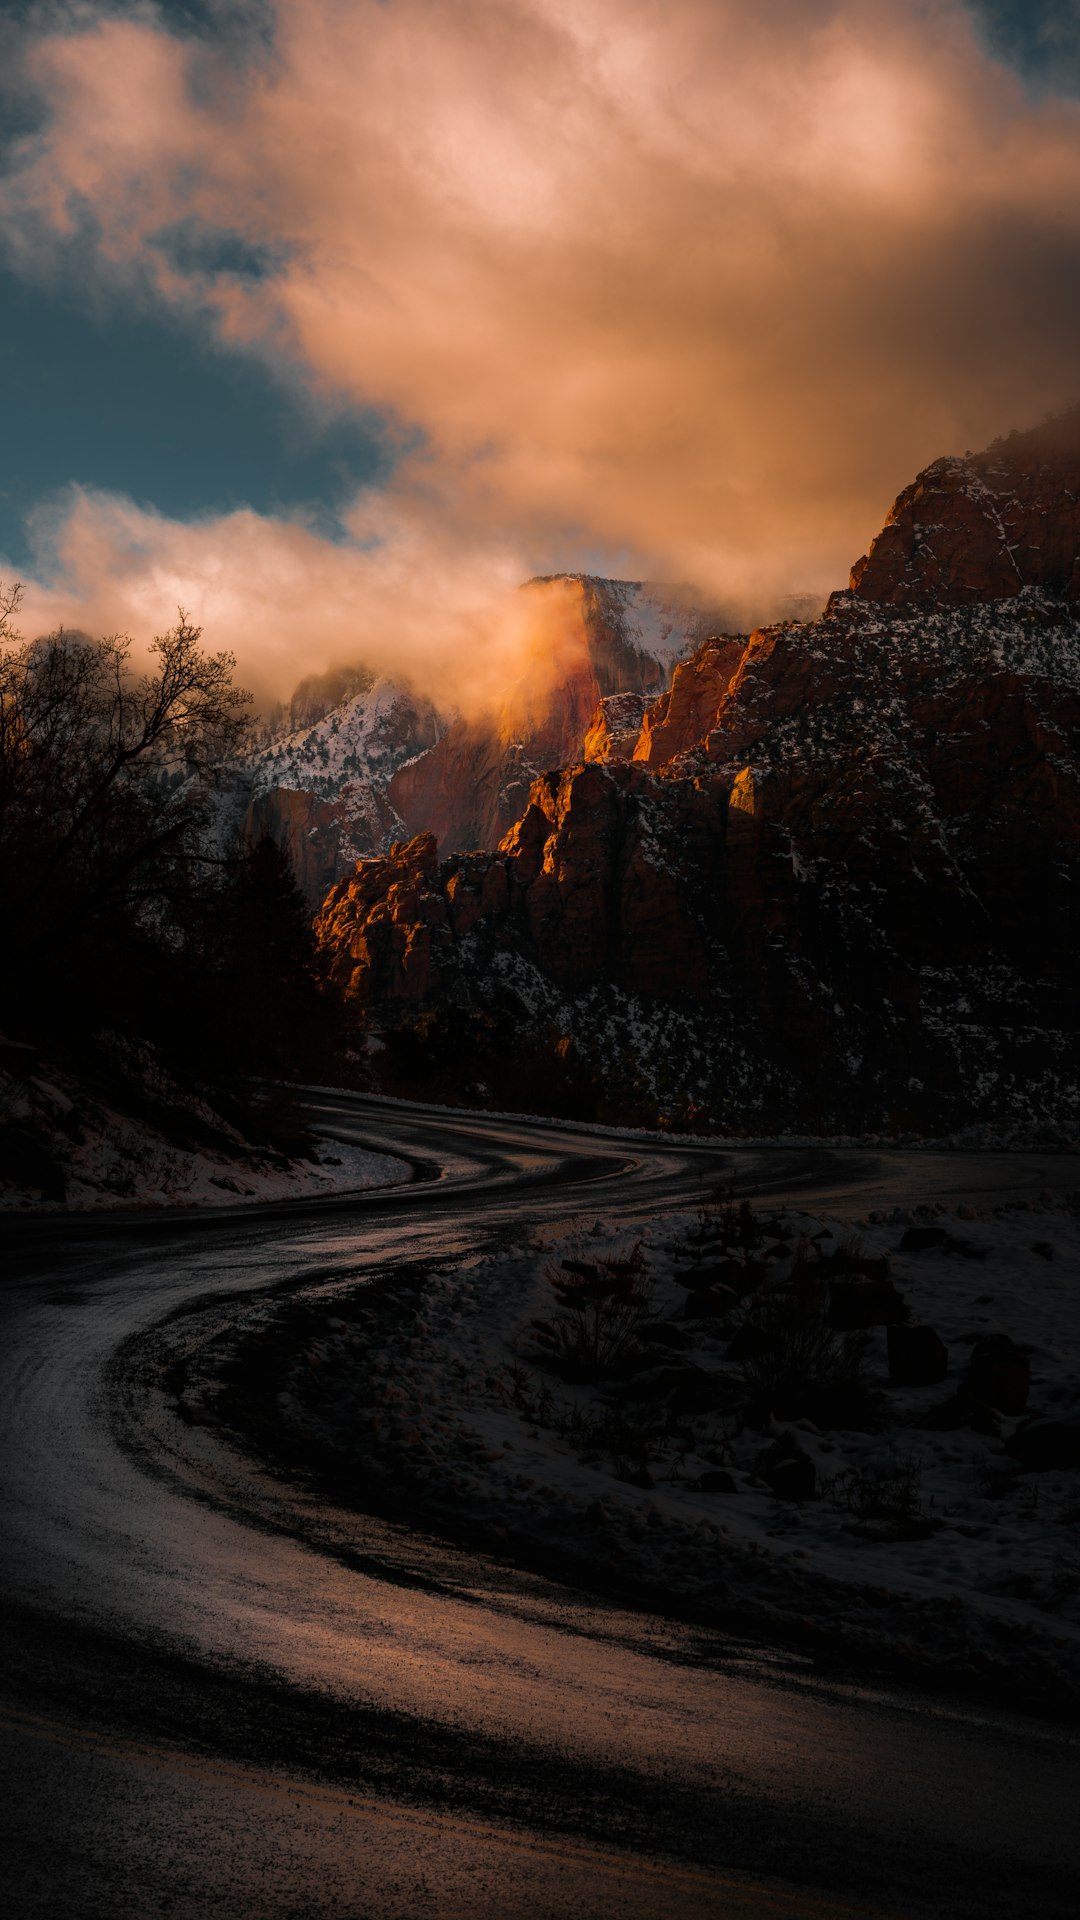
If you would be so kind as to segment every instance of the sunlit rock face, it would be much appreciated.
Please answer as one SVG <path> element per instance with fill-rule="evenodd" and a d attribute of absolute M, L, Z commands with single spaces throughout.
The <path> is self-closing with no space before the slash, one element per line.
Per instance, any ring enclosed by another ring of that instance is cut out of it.
<path fill-rule="evenodd" d="M 689 750 L 709 730 L 721 701 L 744 656 L 746 635 L 710 637 L 686 662 L 676 665 L 670 690 L 646 711 L 633 758 L 654 766 L 666 765 L 678 752 Z"/>
<path fill-rule="evenodd" d="M 582 756 L 587 763 L 606 763 L 633 759 L 639 739 L 648 705 L 646 696 L 638 693 L 618 693 L 601 698 L 585 732 Z"/>
<path fill-rule="evenodd" d="M 744 640 L 706 639 L 647 713 L 633 761 L 597 760 L 538 778 L 497 852 L 439 858 L 425 842 L 421 886 L 414 843 L 334 890 L 319 923 L 324 952 L 369 1033 L 381 1037 L 384 1084 L 432 1089 L 461 1096 L 591 1115 L 746 1130 L 932 1134 L 978 1126 L 998 1138 L 1071 1134 L 1080 1113 L 1080 1061 L 1075 990 L 1080 898 L 1080 625 L 1073 602 L 1031 585 L 992 601 L 873 601 L 858 591 L 835 595 L 822 620 L 760 629 Z"/>
<path fill-rule="evenodd" d="M 1080 599 L 1080 408 L 1030 431 L 1013 434 L 979 454 L 937 460 L 897 497 L 880 535 L 851 571 L 850 587 L 861 599 L 896 605 L 950 605 L 995 601 L 1036 587 L 1052 598 L 1074 603 Z"/>
<path fill-rule="evenodd" d="M 558 576 L 529 583 L 523 591 L 539 596 L 555 587 L 564 609 L 554 655 L 550 638 L 540 627 L 535 658 L 523 660 L 521 674 L 480 716 L 455 721 L 432 751 L 401 770 L 390 783 L 389 799 L 410 833 L 432 830 L 443 848 L 464 851 L 494 847 L 521 813 L 536 774 L 580 761 L 600 702 L 615 696 L 637 695 L 644 711 L 644 696 L 655 696 L 667 683 L 673 663 L 690 651 L 709 624 L 710 614 L 664 588 L 585 576 Z M 634 740 L 626 738 L 627 758 Z"/>
<path fill-rule="evenodd" d="M 440 965 L 449 952 L 451 918 L 440 877 L 436 843 L 433 835 L 424 833 L 407 844 L 395 843 L 389 855 L 359 863 L 353 876 L 336 884 L 315 923 L 320 942 L 331 959 L 332 976 L 348 1000 L 364 1004 L 375 999 L 421 1006 L 436 990 Z"/>
<path fill-rule="evenodd" d="M 477 935 L 483 931 L 493 952 L 527 951 L 530 959 L 557 987 L 574 991 L 614 982 L 632 993 L 685 995 L 699 1000 L 708 990 L 710 913 L 700 911 L 700 881 L 715 852 L 715 813 L 705 800 L 695 805 L 675 787 L 660 787 L 636 767 L 591 765 L 537 778 L 527 807 L 496 853 L 457 856 L 439 864 L 432 835 L 420 835 L 382 859 L 366 861 L 332 890 L 315 925 L 333 976 L 348 999 L 365 1006 L 403 1000 L 419 1008 L 458 990 L 478 954 Z"/>

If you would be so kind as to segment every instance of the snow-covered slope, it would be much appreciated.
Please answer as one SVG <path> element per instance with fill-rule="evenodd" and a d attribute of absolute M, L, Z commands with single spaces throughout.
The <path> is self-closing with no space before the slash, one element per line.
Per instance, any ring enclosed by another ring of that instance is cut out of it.
<path fill-rule="evenodd" d="M 400 1184 L 410 1178 L 410 1169 L 399 1158 L 345 1145 L 310 1142 L 306 1151 L 253 1144 L 199 1094 L 179 1086 L 148 1051 L 126 1048 L 129 1075 L 146 1075 L 136 1092 L 114 1069 L 107 1087 L 56 1065 L 33 1060 L 31 1067 L 0 1064 L 0 1215 L 13 1212 L 71 1211 L 238 1205 L 244 1201 L 274 1201 Z M 5 1045 L 7 1057 L 33 1052 Z"/>
<path fill-rule="evenodd" d="M 316 722 L 264 747 L 250 763 L 252 796 L 260 795 L 282 786 L 307 791 L 320 800 L 338 800 L 347 789 L 365 783 L 384 785 L 397 768 L 434 744 L 442 729 L 434 704 L 384 676 L 369 689 L 350 698 Z"/>
<path fill-rule="evenodd" d="M 251 844 L 267 834 L 286 850 L 297 878 L 313 907 L 319 904 L 332 882 L 364 856 L 379 851 L 404 834 L 403 824 L 387 796 L 388 783 L 399 769 L 434 746 L 447 723 L 430 701 L 404 684 L 383 678 L 310 724 L 260 747 L 239 766 L 220 804 L 221 837 L 237 836 Z"/>

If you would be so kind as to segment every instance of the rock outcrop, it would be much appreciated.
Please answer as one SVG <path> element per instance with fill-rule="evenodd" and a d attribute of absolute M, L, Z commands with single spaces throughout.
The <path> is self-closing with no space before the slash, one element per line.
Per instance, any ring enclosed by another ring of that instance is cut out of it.
<path fill-rule="evenodd" d="M 664 765 L 702 739 L 714 723 L 721 702 L 742 661 L 746 646 L 746 635 L 710 637 L 688 660 L 675 666 L 670 690 L 646 712 L 633 758 L 654 766 Z"/>
<path fill-rule="evenodd" d="M 528 806 L 495 855 L 458 856 L 441 864 L 430 833 L 393 848 L 385 859 L 365 861 L 331 892 L 315 925 L 337 983 L 347 998 L 363 1007 L 404 1001 L 419 1009 L 442 995 L 468 960 L 480 928 L 504 954 L 526 947 L 531 960 L 556 987 L 573 993 L 613 981 L 631 994 L 701 997 L 708 991 L 708 913 L 700 912 L 700 875 L 714 850 L 715 818 L 707 802 L 688 806 L 682 792 L 659 787 L 637 768 L 588 765 L 537 779 Z"/>

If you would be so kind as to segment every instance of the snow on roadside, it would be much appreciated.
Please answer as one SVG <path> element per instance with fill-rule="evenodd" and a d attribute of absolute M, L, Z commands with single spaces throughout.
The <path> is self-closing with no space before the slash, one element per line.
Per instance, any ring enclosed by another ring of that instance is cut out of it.
<path fill-rule="evenodd" d="M 34 1075 L 0 1073 L 0 1211 L 58 1212 L 153 1207 L 214 1207 L 303 1198 L 400 1184 L 412 1178 L 410 1166 L 398 1157 L 334 1142 L 319 1142 L 311 1158 L 293 1158 L 253 1146 L 202 1102 L 189 1098 L 182 1102 L 172 1084 L 162 1105 L 165 1128 L 90 1095 L 66 1074 L 47 1068 Z"/>
<path fill-rule="evenodd" d="M 948 1226 L 946 1244 L 915 1253 L 897 1251 L 909 1215 L 859 1223 L 862 1253 L 886 1257 L 914 1321 L 933 1325 L 948 1349 L 948 1376 L 937 1386 L 890 1388 L 884 1327 L 868 1332 L 861 1367 L 869 1416 L 857 1426 L 740 1418 L 741 1367 L 724 1355 L 744 1308 L 718 1321 L 685 1318 L 693 1217 L 669 1218 L 645 1232 L 654 1317 L 672 1329 L 672 1347 L 656 1346 L 657 1365 L 669 1369 L 643 1401 L 633 1380 L 574 1385 L 549 1366 L 530 1324 L 556 1310 L 550 1276 L 567 1259 L 626 1254 L 630 1241 L 599 1224 L 583 1239 L 544 1242 L 464 1268 L 351 1293 L 326 1311 L 325 1330 L 298 1353 L 279 1406 L 285 1427 L 352 1463 L 360 1500 L 411 1499 L 437 1524 L 459 1523 L 499 1543 L 647 1591 L 715 1618 L 757 1618 L 764 1632 L 795 1630 L 960 1679 L 994 1680 L 1037 1702 L 1080 1700 L 1080 1463 L 1031 1471 L 1007 1447 L 1027 1417 L 1080 1433 L 1080 1215 L 1070 1207 L 1013 1206 L 959 1221 L 927 1207 L 921 1219 Z M 974 1343 L 995 1331 L 1008 1335 L 1030 1359 L 1031 1393 L 1025 1415 L 951 1424 L 946 1410 L 966 1373 Z M 766 1480 L 770 1454 L 785 1433 L 814 1466 L 814 1497 L 781 1499 Z M 839 1245 L 851 1228 L 784 1210 L 768 1226 L 789 1249 L 810 1234 L 824 1250 Z M 686 1368 L 694 1367 L 689 1398 L 713 1402 L 713 1412 L 687 1412 Z M 764 1286 L 783 1285 L 791 1260 L 778 1259 Z"/>

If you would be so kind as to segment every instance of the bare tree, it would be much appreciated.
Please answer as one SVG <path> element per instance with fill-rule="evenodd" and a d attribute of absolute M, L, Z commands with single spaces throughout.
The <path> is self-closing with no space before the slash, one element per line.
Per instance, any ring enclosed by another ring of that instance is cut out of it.
<path fill-rule="evenodd" d="M 152 924 L 167 939 L 166 904 L 185 884 L 199 850 L 206 800 L 216 772 L 234 755 L 244 736 L 249 695 L 233 685 L 234 656 L 201 650 L 201 632 L 181 610 L 176 627 L 152 641 L 148 671 L 133 671 L 126 637 L 98 639 L 62 631 L 26 644 L 13 630 L 21 589 L 0 587 L 0 859 L 0 893 L 24 964 L 34 965 L 70 931 L 110 925 L 114 933 Z"/>

